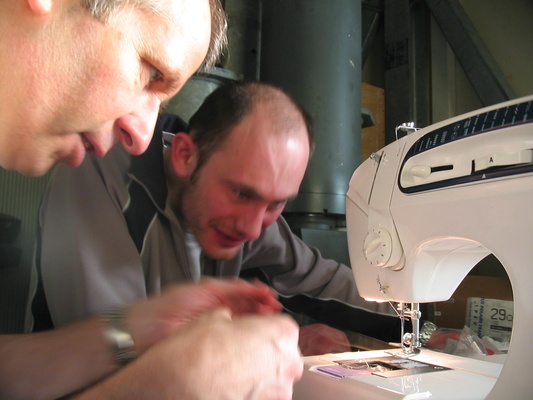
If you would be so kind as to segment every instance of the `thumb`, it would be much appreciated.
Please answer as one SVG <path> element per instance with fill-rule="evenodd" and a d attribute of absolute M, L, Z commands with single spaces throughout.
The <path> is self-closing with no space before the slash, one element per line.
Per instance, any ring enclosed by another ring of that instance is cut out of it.
<path fill-rule="evenodd" d="M 216 309 L 215 310 L 203 313 L 198 319 L 201 320 L 209 319 L 216 320 L 227 321 L 231 321 L 232 319 L 232 313 L 229 307 L 220 307 Z"/>

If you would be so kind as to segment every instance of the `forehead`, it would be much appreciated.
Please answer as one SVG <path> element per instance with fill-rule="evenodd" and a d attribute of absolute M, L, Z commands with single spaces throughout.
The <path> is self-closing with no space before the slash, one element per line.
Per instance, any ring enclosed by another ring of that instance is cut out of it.
<path fill-rule="evenodd" d="M 278 124 L 274 122 L 268 113 L 254 111 L 233 129 L 225 143 L 214 153 L 208 162 L 216 173 L 225 180 L 252 189 L 264 198 L 271 200 L 280 200 L 289 198 L 296 195 L 304 175 L 309 157 L 309 147 L 305 125 L 295 129 L 291 132 L 282 132 L 276 131 Z"/>
<path fill-rule="evenodd" d="M 154 63 L 156 68 L 161 69 L 166 79 L 170 81 L 181 78 L 188 78 L 188 76 L 183 77 L 186 71 L 191 71 L 189 75 L 198 69 L 206 54 L 209 46 L 211 30 L 210 4 L 208 0 L 151 0 L 157 11 L 148 11 L 149 7 L 136 8 L 140 21 L 133 29 L 137 29 L 138 46 L 142 56 Z"/>

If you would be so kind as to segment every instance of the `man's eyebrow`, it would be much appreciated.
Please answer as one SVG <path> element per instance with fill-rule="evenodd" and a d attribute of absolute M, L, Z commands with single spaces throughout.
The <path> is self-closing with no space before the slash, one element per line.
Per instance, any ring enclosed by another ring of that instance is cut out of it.
<path fill-rule="evenodd" d="M 182 89 L 186 82 L 183 82 L 182 75 L 178 72 L 170 74 L 162 74 L 164 82 L 166 95 L 168 97 L 162 101 L 160 105 L 160 112 L 164 112 L 165 108 L 176 94 Z"/>
<path fill-rule="evenodd" d="M 263 199 L 263 196 L 259 193 L 253 188 L 245 184 L 239 183 L 234 182 L 230 180 L 227 180 L 228 184 L 234 188 L 242 192 L 243 192 L 252 197 Z"/>
<path fill-rule="evenodd" d="M 153 49 L 149 49 L 143 58 L 148 63 L 158 70 L 163 78 L 168 94 L 173 93 L 173 94 L 185 84 L 185 80 L 181 69 L 183 66 L 178 62 L 172 62 L 167 59 L 165 59 L 166 53 L 161 53 Z"/>
<path fill-rule="evenodd" d="M 183 76 L 180 71 L 171 71 L 163 65 L 162 71 L 160 70 L 162 75 L 166 94 L 168 95 L 168 100 L 170 100 L 182 87 L 185 83 Z"/>
<path fill-rule="evenodd" d="M 253 188 L 245 184 L 239 183 L 234 182 L 230 180 L 227 180 L 227 183 L 231 186 L 248 195 L 251 197 L 272 203 L 282 202 L 286 202 L 292 200 L 296 198 L 297 194 L 292 195 L 287 198 L 270 200 L 267 199 Z"/>
<path fill-rule="evenodd" d="M 184 83 L 184 79 L 182 74 L 180 70 L 175 70 L 168 73 L 169 74 L 163 73 L 163 75 L 164 79 L 170 91 L 175 91 L 179 89 Z"/>

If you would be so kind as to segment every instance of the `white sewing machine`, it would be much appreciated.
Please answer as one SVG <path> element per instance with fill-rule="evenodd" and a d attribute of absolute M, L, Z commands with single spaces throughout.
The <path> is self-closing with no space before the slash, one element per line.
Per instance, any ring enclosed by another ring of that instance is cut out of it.
<path fill-rule="evenodd" d="M 469 399 L 524 399 L 533 397 L 533 381 L 530 370 L 533 365 L 532 337 L 533 333 L 533 95 L 459 116 L 407 135 L 374 154 L 354 172 L 347 195 L 347 221 L 350 258 L 359 293 L 363 298 L 401 302 L 408 306 L 407 315 L 413 318 L 413 333 L 406 338 L 400 358 L 383 351 L 331 354 L 306 358 L 304 377 L 295 386 L 294 399 Z M 475 263 L 491 253 L 498 258 L 510 278 L 514 299 L 513 330 L 508 354 L 499 362 L 493 362 L 490 355 L 485 360 L 454 356 L 419 348 L 417 320 L 418 303 L 448 300 Z M 381 357 L 385 357 L 385 365 L 400 364 L 397 371 L 380 374 Z"/>

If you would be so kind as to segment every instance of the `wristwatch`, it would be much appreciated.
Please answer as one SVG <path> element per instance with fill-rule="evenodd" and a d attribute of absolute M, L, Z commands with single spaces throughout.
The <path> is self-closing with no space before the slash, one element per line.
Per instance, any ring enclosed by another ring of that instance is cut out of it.
<path fill-rule="evenodd" d="M 125 330 L 124 325 L 124 317 L 122 309 L 112 309 L 103 314 L 102 318 L 103 326 L 103 335 L 105 339 L 109 344 L 113 353 L 114 360 L 120 365 L 124 365 L 135 359 L 137 355 L 134 349 L 134 341 L 130 333 Z"/>

